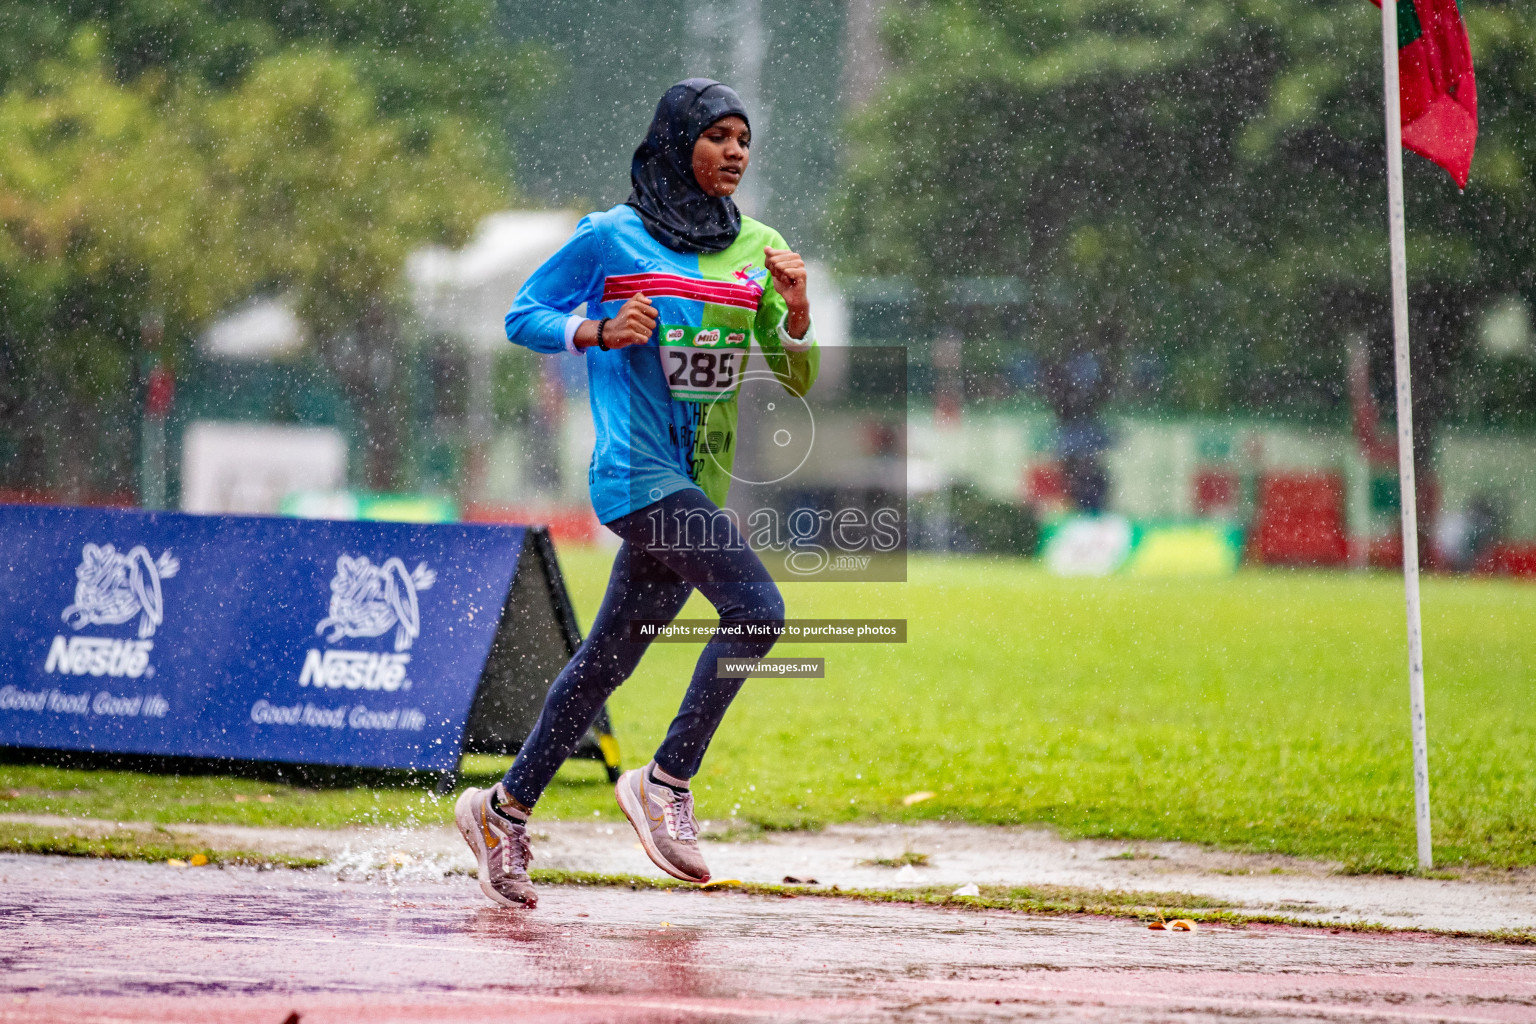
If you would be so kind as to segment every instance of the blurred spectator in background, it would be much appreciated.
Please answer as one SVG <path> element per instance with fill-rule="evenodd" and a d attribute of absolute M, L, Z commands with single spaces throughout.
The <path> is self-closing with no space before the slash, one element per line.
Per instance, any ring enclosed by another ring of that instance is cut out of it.
<path fill-rule="evenodd" d="M 1472 495 L 1465 508 L 1444 513 L 1437 519 L 1435 535 L 1436 549 L 1444 568 L 1460 572 L 1472 571 L 1478 567 L 1504 537 L 1506 517 L 1502 503 L 1497 496 L 1486 492 L 1479 492 Z"/>
<path fill-rule="evenodd" d="M 1473 495 L 1467 510 L 1468 524 L 1467 538 L 1471 564 L 1475 564 L 1492 548 L 1502 540 L 1505 532 L 1506 517 L 1502 505 L 1494 496 L 1484 493 Z"/>
<path fill-rule="evenodd" d="M 1102 357 L 1091 349 L 1081 349 L 1046 365 L 1041 380 L 1044 397 L 1058 418 L 1057 449 L 1066 493 L 1079 512 L 1094 514 L 1102 512 L 1107 502 L 1109 483 L 1101 458 L 1110 445 L 1109 432 L 1100 417 L 1100 412 L 1109 395 L 1108 375 Z"/>

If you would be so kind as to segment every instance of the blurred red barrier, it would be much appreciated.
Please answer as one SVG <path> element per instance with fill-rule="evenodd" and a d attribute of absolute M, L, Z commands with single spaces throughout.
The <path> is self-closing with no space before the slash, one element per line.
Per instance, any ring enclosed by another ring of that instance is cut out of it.
<path fill-rule="evenodd" d="M 1240 482 L 1237 474 L 1228 470 L 1206 469 L 1196 473 L 1194 480 L 1194 504 L 1196 515 L 1207 516 L 1229 512 L 1236 507 L 1240 494 Z"/>
<path fill-rule="evenodd" d="M 1344 520 L 1344 484 L 1340 474 L 1332 472 L 1267 473 L 1260 479 L 1259 498 L 1249 545 L 1249 558 L 1268 564 L 1340 565 L 1347 563 L 1348 545 Z"/>
<path fill-rule="evenodd" d="M 1029 467 L 1026 473 L 1025 484 L 1026 498 L 1033 503 L 1042 504 L 1065 503 L 1067 499 L 1064 476 L 1058 464 L 1051 462 L 1035 464 Z"/>
<path fill-rule="evenodd" d="M 598 540 L 601 524 L 588 506 L 549 506 L 517 505 L 475 502 L 469 504 L 464 511 L 463 520 L 467 522 L 530 525 L 547 525 L 556 543 L 591 544 Z"/>
<path fill-rule="evenodd" d="M 0 489 L 0 504 L 79 506 L 117 508 L 135 508 L 139 506 L 138 498 L 130 492 L 100 493 L 90 492 L 76 496 L 73 500 L 67 499 L 60 493 L 52 491 L 21 489 Z"/>
<path fill-rule="evenodd" d="M 1400 533 L 1392 533 L 1370 538 L 1366 543 L 1366 562 L 1371 568 L 1390 569 L 1401 569 L 1403 557 L 1402 539 Z"/>
<path fill-rule="evenodd" d="M 1495 544 L 1491 546 L 1478 558 L 1474 571 L 1487 574 L 1522 576 L 1536 576 L 1536 545 Z"/>

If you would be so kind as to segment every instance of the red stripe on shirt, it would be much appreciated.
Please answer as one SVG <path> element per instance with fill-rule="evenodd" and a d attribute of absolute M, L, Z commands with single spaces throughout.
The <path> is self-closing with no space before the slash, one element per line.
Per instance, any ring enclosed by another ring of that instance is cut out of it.
<path fill-rule="evenodd" d="M 659 273 L 609 276 L 604 282 L 603 301 L 624 300 L 642 292 L 648 296 L 679 298 L 730 306 L 756 311 L 759 306 L 761 291 L 754 287 L 729 282 L 713 281 Z"/>

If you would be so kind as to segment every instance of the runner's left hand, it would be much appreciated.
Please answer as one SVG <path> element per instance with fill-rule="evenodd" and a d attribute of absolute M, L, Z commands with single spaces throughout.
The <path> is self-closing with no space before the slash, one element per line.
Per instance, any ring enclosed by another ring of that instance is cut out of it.
<path fill-rule="evenodd" d="M 765 267 L 771 275 L 775 289 L 785 301 L 789 312 L 789 322 L 786 326 L 792 336 L 802 337 L 809 324 L 809 306 L 807 294 L 807 268 L 799 254 L 787 249 L 783 250 L 764 247 Z"/>
<path fill-rule="evenodd" d="M 809 309 L 806 294 L 807 269 L 800 255 L 790 250 L 781 250 L 764 247 L 765 266 L 772 277 L 775 288 L 793 311 L 797 309 Z"/>

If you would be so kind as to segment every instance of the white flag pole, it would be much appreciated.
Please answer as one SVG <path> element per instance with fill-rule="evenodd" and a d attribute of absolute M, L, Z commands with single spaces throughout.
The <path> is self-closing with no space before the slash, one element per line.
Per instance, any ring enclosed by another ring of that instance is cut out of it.
<path fill-rule="evenodd" d="M 1403 566 L 1406 606 L 1418 866 L 1422 871 L 1432 868 L 1429 786 L 1420 604 L 1416 496 L 1411 399 L 1408 309 L 1406 291 L 1406 254 L 1403 188 L 1396 0 L 1381 0 L 1386 140 L 1389 201 L 1389 224 Z"/>

